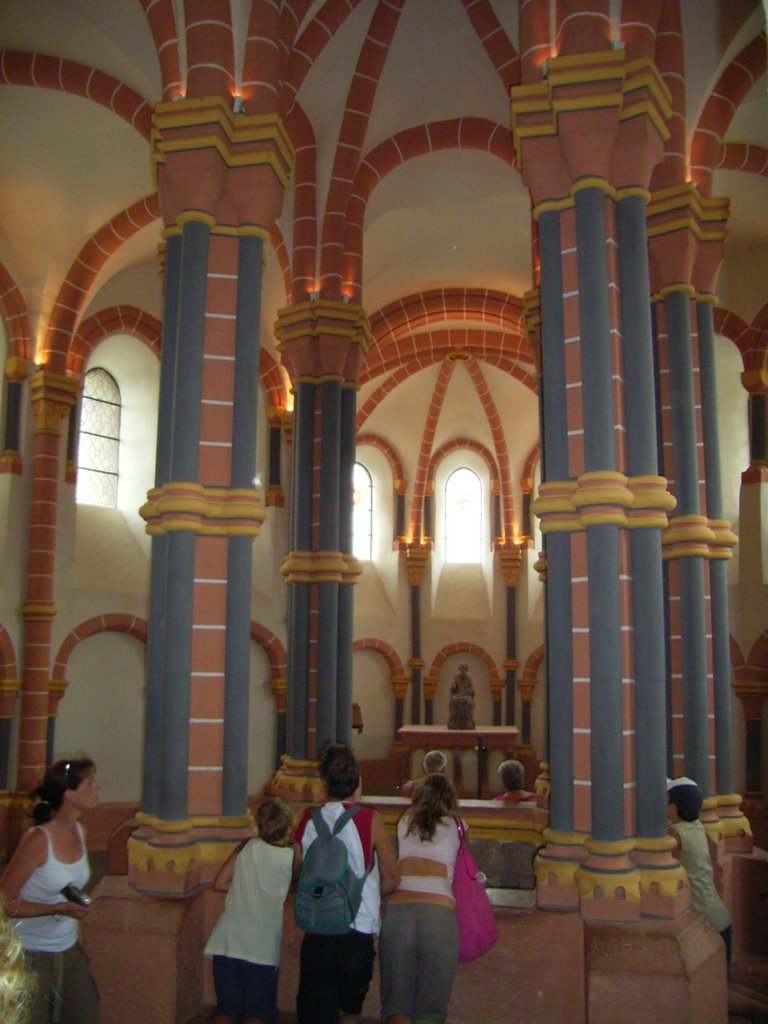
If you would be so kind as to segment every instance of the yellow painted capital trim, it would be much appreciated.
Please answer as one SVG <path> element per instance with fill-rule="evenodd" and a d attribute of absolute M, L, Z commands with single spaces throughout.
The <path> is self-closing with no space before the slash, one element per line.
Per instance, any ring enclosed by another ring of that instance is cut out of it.
<path fill-rule="evenodd" d="M 539 496 L 532 502 L 531 509 L 541 520 L 542 533 L 577 531 L 596 524 L 609 524 L 631 529 L 645 527 L 664 528 L 667 524 L 667 512 L 675 508 L 675 498 L 668 492 L 666 479 L 659 476 L 641 476 L 629 478 L 614 470 L 587 472 L 576 480 L 550 481 L 540 485 Z"/>
<path fill-rule="evenodd" d="M 571 194 L 574 198 L 578 192 L 591 188 L 596 188 L 612 199 L 617 199 L 617 193 L 613 186 L 606 179 L 596 176 L 586 176 L 577 180 L 572 187 Z"/>
<path fill-rule="evenodd" d="M 10 382 L 15 383 L 21 383 L 29 375 L 30 371 L 34 365 L 31 360 L 17 356 L 11 356 L 6 359 L 4 366 L 4 371 L 6 379 Z"/>
<path fill-rule="evenodd" d="M 27 621 L 44 621 L 53 619 L 57 613 L 57 608 L 52 602 L 32 601 L 26 601 L 22 607 L 22 617 Z"/>
<path fill-rule="evenodd" d="M 139 514 L 147 521 L 146 531 L 150 536 L 177 531 L 186 531 L 201 535 L 214 536 L 257 536 L 261 525 L 267 514 L 258 491 L 251 489 L 208 488 L 196 483 L 182 482 L 170 482 L 149 492 L 147 502 L 139 510 Z"/>
<path fill-rule="evenodd" d="M 140 811 L 136 813 L 135 818 L 139 825 L 150 828 L 156 832 L 172 834 L 186 832 L 190 830 L 192 826 L 192 822 L 189 818 L 177 821 L 167 821 L 162 819 L 155 815 L 151 815 Z"/>
<path fill-rule="evenodd" d="M 639 902 L 641 897 L 640 874 L 635 866 L 625 871 L 615 873 L 602 871 L 580 865 L 577 871 L 577 879 L 580 899 L 587 901 L 601 899 L 621 899 L 630 902 Z"/>
<path fill-rule="evenodd" d="M 560 832 L 549 828 L 545 828 L 542 834 L 547 843 L 551 843 L 560 846 L 574 846 L 583 847 L 588 836 L 583 833 Z"/>
<path fill-rule="evenodd" d="M 677 844 L 673 836 L 667 835 L 666 836 L 657 838 L 647 838 L 637 837 L 635 841 L 635 850 L 643 852 L 667 852 L 673 850 Z"/>
<path fill-rule="evenodd" d="M 354 556 L 338 551 L 292 551 L 286 557 L 280 570 L 287 584 L 333 582 L 348 584 L 354 584 L 363 571 L 363 567 Z"/>
<path fill-rule="evenodd" d="M 75 404 L 80 393 L 82 383 L 80 378 L 63 375 L 44 368 L 37 371 L 30 376 L 28 383 L 32 405 L 32 409 L 35 422 L 34 434 L 52 434 L 60 436 L 63 417 L 68 415 L 70 410 Z"/>
<path fill-rule="evenodd" d="M 589 837 L 584 842 L 584 847 L 589 852 L 601 856 L 624 856 L 634 850 L 636 845 L 636 838 L 632 837 L 617 841 L 602 841 Z"/>
<path fill-rule="evenodd" d="M 0 694 L 14 694 L 18 692 L 22 685 L 22 679 L 2 678 L 0 681 Z"/>
<path fill-rule="evenodd" d="M 212 215 L 202 210 L 184 210 L 177 218 L 176 222 L 179 228 L 183 230 L 184 224 L 199 222 L 206 224 L 212 230 L 216 225 L 216 220 Z"/>
<path fill-rule="evenodd" d="M 688 876 L 682 865 L 675 865 L 665 868 L 637 865 L 637 871 L 639 879 L 641 893 L 657 895 L 668 898 L 674 898 L 683 890 L 688 887 Z"/>

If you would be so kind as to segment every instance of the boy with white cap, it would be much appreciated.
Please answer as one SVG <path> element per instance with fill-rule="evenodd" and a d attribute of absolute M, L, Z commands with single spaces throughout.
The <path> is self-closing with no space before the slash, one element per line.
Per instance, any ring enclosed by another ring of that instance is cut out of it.
<path fill-rule="evenodd" d="M 692 907 L 710 920 L 725 942 L 728 966 L 731 960 L 731 919 L 728 911 L 716 890 L 707 834 L 698 816 L 704 799 L 700 787 L 690 778 L 683 777 L 672 780 L 667 779 L 669 833 L 677 840 L 673 853 L 686 870 L 689 879 Z"/>

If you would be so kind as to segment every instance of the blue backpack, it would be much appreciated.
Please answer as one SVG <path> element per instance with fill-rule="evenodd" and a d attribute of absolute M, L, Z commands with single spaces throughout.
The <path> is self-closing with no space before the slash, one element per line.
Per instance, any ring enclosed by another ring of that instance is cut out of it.
<path fill-rule="evenodd" d="M 349 933 L 361 903 L 363 888 L 368 872 L 359 878 L 350 867 L 347 847 L 338 834 L 361 808 L 354 805 L 343 812 L 331 830 L 317 807 L 310 815 L 317 834 L 304 855 L 294 900 L 294 915 L 297 926 L 308 934 L 341 935 Z"/>

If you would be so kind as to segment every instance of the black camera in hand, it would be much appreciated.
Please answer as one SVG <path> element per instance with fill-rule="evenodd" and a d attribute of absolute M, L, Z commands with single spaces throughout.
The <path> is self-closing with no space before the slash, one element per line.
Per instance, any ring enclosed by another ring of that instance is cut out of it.
<path fill-rule="evenodd" d="M 86 907 L 90 905 L 90 897 L 74 884 L 70 883 L 61 890 L 61 894 L 65 897 L 67 901 L 81 905 Z"/>

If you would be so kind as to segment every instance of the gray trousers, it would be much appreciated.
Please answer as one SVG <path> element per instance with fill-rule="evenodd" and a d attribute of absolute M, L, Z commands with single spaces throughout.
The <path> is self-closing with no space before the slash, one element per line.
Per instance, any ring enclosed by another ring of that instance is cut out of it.
<path fill-rule="evenodd" d="M 382 1011 L 382 1021 L 395 1014 L 403 1014 L 416 1024 L 444 1024 L 458 958 L 459 934 L 454 910 L 438 905 L 405 902 L 388 905 L 379 941 Z"/>
<path fill-rule="evenodd" d="M 52 953 L 25 951 L 25 957 L 35 976 L 36 987 L 29 1024 L 99 1024 L 99 998 L 96 986 L 88 966 L 88 959 L 81 945 L 77 943 L 62 953 Z"/>

